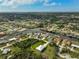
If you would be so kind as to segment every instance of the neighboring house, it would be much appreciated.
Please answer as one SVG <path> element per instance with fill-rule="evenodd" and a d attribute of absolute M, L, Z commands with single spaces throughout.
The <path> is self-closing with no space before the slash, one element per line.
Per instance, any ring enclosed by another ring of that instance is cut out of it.
<path fill-rule="evenodd" d="M 6 54 L 11 51 L 9 48 L 5 48 L 2 50 L 2 54 Z"/>
<path fill-rule="evenodd" d="M 12 41 L 18 39 L 14 37 L 14 38 L 9 39 L 9 41 Z"/>
<path fill-rule="evenodd" d="M 68 40 L 67 39 L 63 39 L 61 46 L 66 47 L 64 46 L 68 46 L 67 45 Z"/>
<path fill-rule="evenodd" d="M 21 28 L 23 29 L 19 30 L 21 32 L 26 30 L 26 28 Z"/>
<path fill-rule="evenodd" d="M 74 44 L 70 45 L 73 47 L 79 48 L 79 46 Z"/>
<path fill-rule="evenodd" d="M 57 44 L 55 45 L 59 45 L 61 43 L 62 39 L 62 37 L 61 39 L 58 35 L 58 37 L 54 38 L 53 42 Z"/>
<path fill-rule="evenodd" d="M 73 43 L 69 40 L 68 42 L 67 40 L 67 46 L 71 46 L 72 44 Z"/>

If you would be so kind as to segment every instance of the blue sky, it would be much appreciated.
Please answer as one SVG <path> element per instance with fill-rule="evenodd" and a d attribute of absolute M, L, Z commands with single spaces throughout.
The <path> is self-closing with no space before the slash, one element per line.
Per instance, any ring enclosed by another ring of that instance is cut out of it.
<path fill-rule="evenodd" d="M 79 0 L 0 0 L 0 12 L 79 12 Z"/>

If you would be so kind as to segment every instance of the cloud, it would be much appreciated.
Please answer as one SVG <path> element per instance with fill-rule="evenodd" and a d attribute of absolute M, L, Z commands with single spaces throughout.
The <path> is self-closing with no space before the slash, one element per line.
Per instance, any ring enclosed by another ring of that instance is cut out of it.
<path fill-rule="evenodd" d="M 7 7 L 16 8 L 17 6 L 27 4 L 27 5 L 31 5 L 37 3 L 38 2 L 39 4 L 39 2 L 43 4 L 45 6 L 53 6 L 58 5 L 60 4 L 52 1 L 54 0 L 0 0 L 0 8 L 1 6 L 4 7 L 2 6 Z"/>
<path fill-rule="evenodd" d="M 54 6 L 58 4 L 54 2 L 53 2 L 51 3 L 44 3 L 44 6 Z"/>
<path fill-rule="evenodd" d="M 4 6 L 8 6 L 13 5 L 14 1 L 15 0 L 6 0 L 2 1 L 2 3 L 0 5 Z"/>
<path fill-rule="evenodd" d="M 5 1 L 1 0 L 0 1 L 1 2 L 0 5 L 5 6 L 12 6 L 25 4 L 32 4 L 36 2 L 38 0 L 3 0 Z"/>
<path fill-rule="evenodd" d="M 15 0 L 16 3 L 21 4 L 31 4 L 36 2 L 38 0 Z"/>
<path fill-rule="evenodd" d="M 62 4 L 60 3 L 55 2 L 52 0 L 44 0 L 44 1 L 43 5 L 46 6 L 56 6 L 57 4 L 57 6 Z"/>

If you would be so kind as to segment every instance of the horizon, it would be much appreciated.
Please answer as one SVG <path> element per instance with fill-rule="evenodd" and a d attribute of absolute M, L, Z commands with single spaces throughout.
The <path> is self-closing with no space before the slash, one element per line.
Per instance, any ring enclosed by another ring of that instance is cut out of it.
<path fill-rule="evenodd" d="M 56 12 L 52 11 L 0 11 L 0 13 L 4 13 L 9 12 L 9 13 L 20 12 L 33 13 L 31 12 L 36 13 L 40 13 L 42 12 L 47 13 L 45 12 L 50 13 L 66 13 L 64 12 L 72 13 L 79 12 L 79 11 L 56 11 L 58 12 L 54 11 Z"/>

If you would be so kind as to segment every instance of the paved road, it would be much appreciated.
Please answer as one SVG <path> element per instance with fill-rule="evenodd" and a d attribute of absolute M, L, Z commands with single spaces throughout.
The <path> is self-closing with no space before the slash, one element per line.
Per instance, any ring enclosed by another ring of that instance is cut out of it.
<path fill-rule="evenodd" d="M 38 28 L 36 29 L 27 29 L 23 31 L 13 31 L 9 34 L 1 38 L 0 39 L 0 43 L 8 42 L 9 39 L 14 37 L 20 35 L 26 34 L 32 32 L 43 32 Z"/>
<path fill-rule="evenodd" d="M 0 39 L 0 43 L 8 42 L 8 40 L 16 36 L 26 34 L 30 32 L 45 32 L 47 31 L 40 30 L 40 28 L 36 28 L 34 29 L 27 29 L 23 31 L 13 31 L 9 34 L 1 38 Z M 53 34 L 57 35 L 62 36 L 62 38 L 72 39 L 72 40 L 74 39 L 67 37 L 69 36 L 64 36 L 60 34 L 57 34 L 52 32 L 46 32 L 51 34 L 53 35 Z"/>

